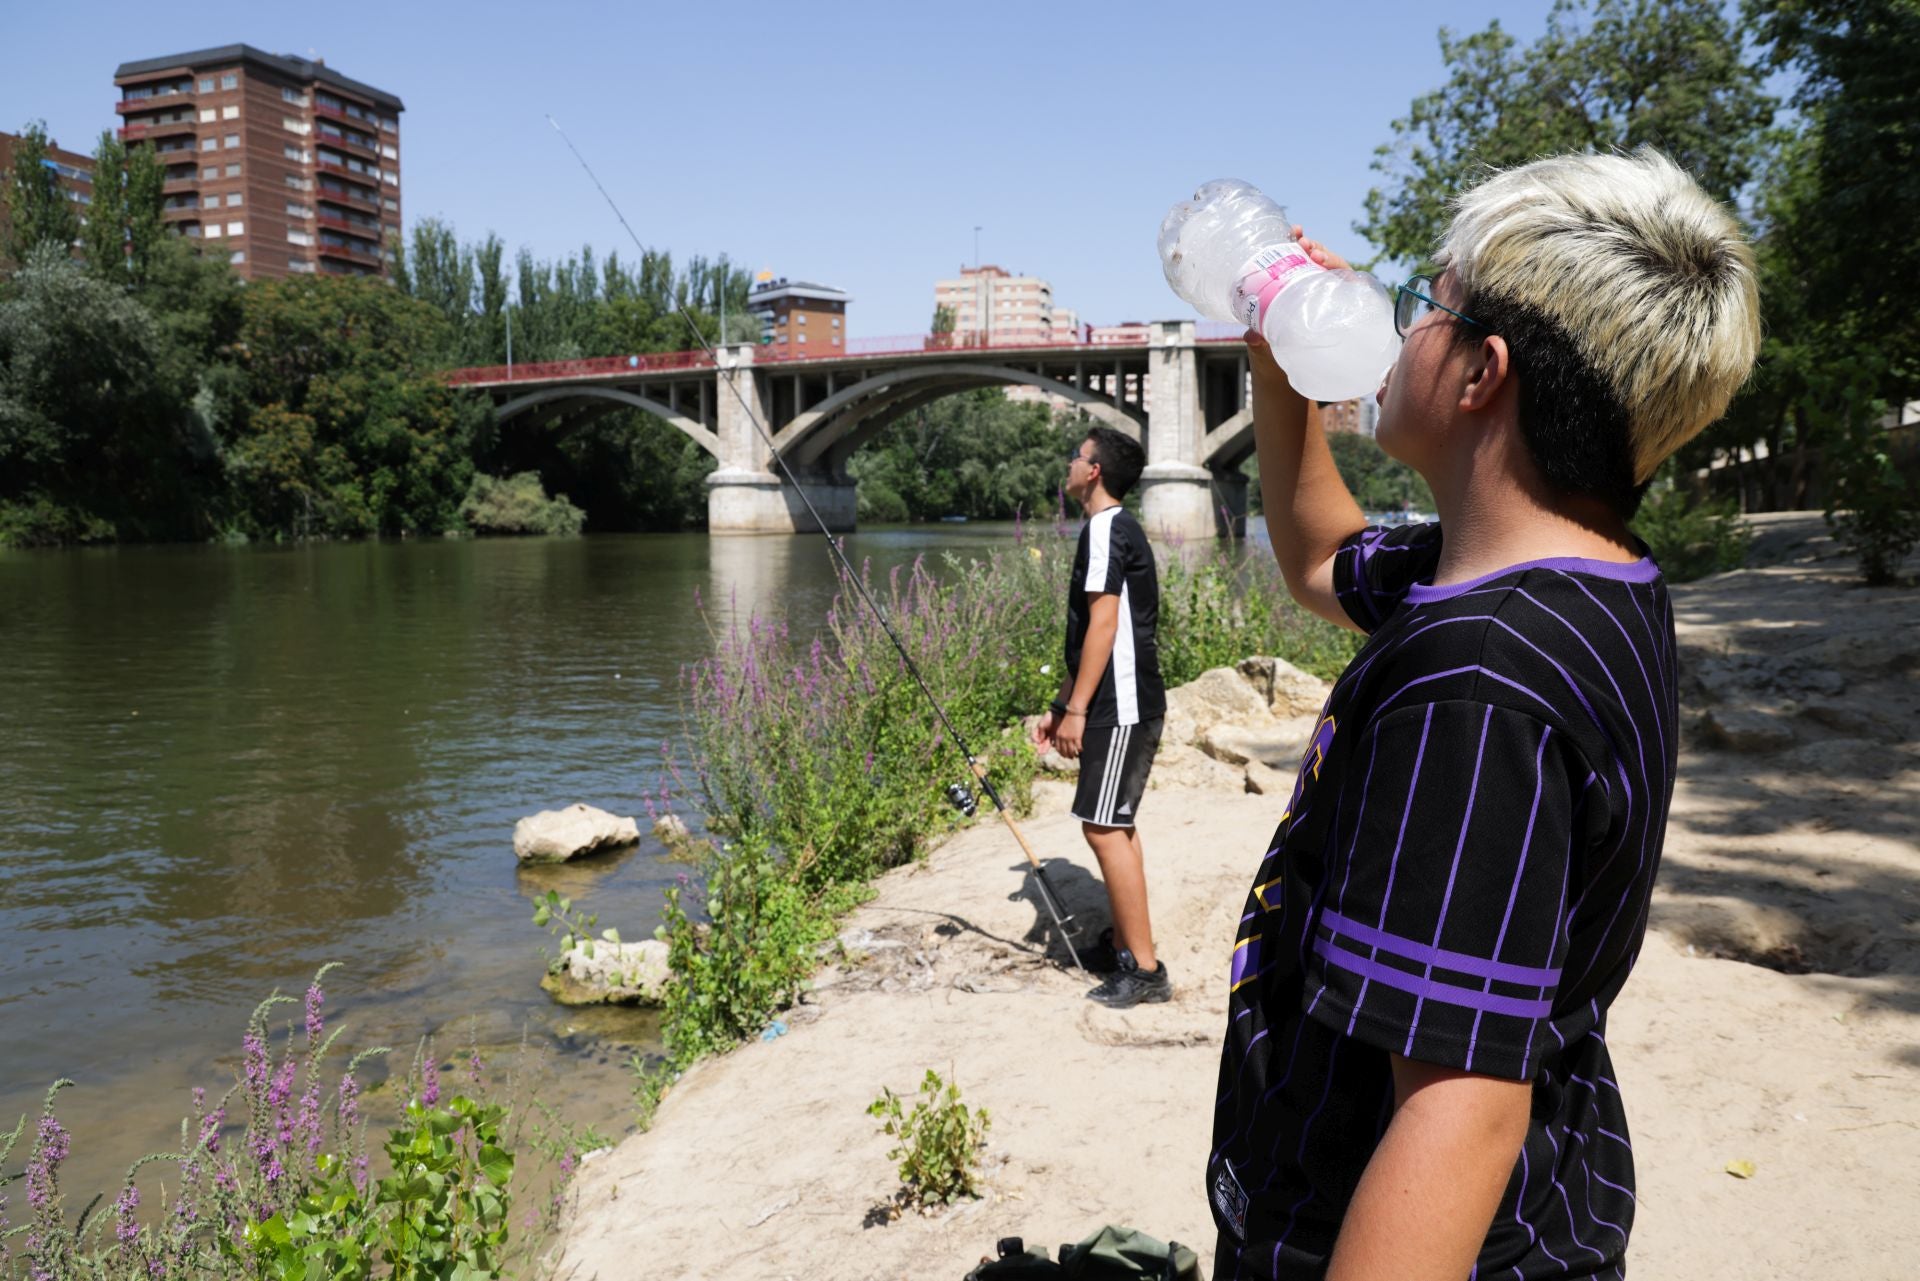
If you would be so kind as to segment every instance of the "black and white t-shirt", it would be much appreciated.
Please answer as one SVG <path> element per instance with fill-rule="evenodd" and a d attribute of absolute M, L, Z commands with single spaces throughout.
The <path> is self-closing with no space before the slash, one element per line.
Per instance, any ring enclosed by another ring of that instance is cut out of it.
<path fill-rule="evenodd" d="M 1534 1083 L 1527 1139 L 1474 1270 L 1474 1278 L 1621 1277 L 1634 1210 L 1633 1165 L 1624 1112 L 1605 1040 L 1606 1014 L 1638 955 L 1667 818 L 1676 754 L 1675 650 L 1669 601 L 1657 566 L 1555 558 L 1515 566 L 1464 584 L 1429 586 L 1442 544 L 1438 525 L 1362 531 L 1338 552 L 1335 585 L 1347 612 L 1371 637 L 1333 688 L 1279 827 L 1258 867 L 1237 937 L 1207 1189 L 1220 1231 L 1218 1277 L 1320 1278 L 1359 1180 L 1394 1111 L 1390 1055 Z"/>
<path fill-rule="evenodd" d="M 1153 554 L 1141 525 L 1117 504 L 1088 519 L 1080 532 L 1069 593 L 1065 656 L 1069 677 L 1076 676 L 1089 622 L 1088 593 L 1111 593 L 1119 596 L 1118 624 L 1110 662 L 1090 703 L 1086 722 L 1089 727 L 1127 726 L 1162 717 L 1165 710 L 1165 691 L 1158 664 L 1155 634 L 1158 615 L 1157 573 Z"/>

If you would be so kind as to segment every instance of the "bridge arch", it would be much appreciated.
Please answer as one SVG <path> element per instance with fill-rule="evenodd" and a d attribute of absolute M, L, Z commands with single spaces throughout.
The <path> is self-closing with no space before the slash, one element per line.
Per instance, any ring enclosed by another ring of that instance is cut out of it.
<path fill-rule="evenodd" d="M 642 411 L 660 418 L 685 434 L 716 458 L 722 458 L 722 448 L 717 434 L 700 423 L 656 400 L 619 388 L 586 386 L 551 388 L 533 392 L 508 401 L 496 410 L 496 421 L 503 425 L 514 418 L 545 406 L 555 406 L 565 402 L 612 402 L 606 412 L 623 407 Z"/>
<path fill-rule="evenodd" d="M 842 458 L 848 451 L 838 448 L 843 439 L 858 431 L 862 439 L 906 409 L 905 402 L 927 403 L 920 396 L 940 388 L 940 396 L 975 387 L 1014 384 L 1032 386 L 1063 398 L 1135 440 L 1144 443 L 1144 424 L 1104 397 L 1046 375 L 1009 366 L 961 361 L 951 361 L 884 372 L 842 389 L 796 417 L 773 437 L 774 451 L 799 463 L 812 464 L 829 454 Z"/>

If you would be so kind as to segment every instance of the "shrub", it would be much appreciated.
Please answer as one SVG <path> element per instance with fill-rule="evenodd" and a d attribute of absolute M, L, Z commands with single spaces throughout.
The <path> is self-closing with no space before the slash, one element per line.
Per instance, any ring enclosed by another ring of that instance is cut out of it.
<path fill-rule="evenodd" d="M 1633 522 L 1633 531 L 1646 543 L 1668 581 L 1683 582 L 1739 568 L 1743 564 L 1752 533 L 1732 500 L 1698 502 L 1667 480 L 1650 490 Z"/>
<path fill-rule="evenodd" d="M 1883 440 L 1870 437 L 1827 452 L 1833 463 L 1832 489 L 1826 520 L 1836 537 L 1856 558 L 1863 577 L 1869 585 L 1890 585 L 1907 554 L 1920 539 L 1920 504 L 1909 480 L 1900 473 Z"/>
<path fill-rule="evenodd" d="M 924 1207 L 953 1203 L 962 1196 L 978 1196 L 977 1173 L 979 1154 L 992 1121 L 984 1108 L 971 1111 L 962 1103 L 957 1083 L 947 1083 L 930 1068 L 920 1084 L 920 1097 L 909 1112 L 903 1108 L 903 1099 L 887 1088 L 867 1109 L 869 1115 L 883 1120 L 882 1132 L 898 1140 L 888 1159 L 897 1161 L 903 1200 Z"/>
<path fill-rule="evenodd" d="M 528 471 L 503 479 L 476 472 L 458 513 L 474 532 L 484 534 L 524 534 L 570 536 L 578 535 L 584 526 L 584 513 L 561 495 L 549 499 L 536 472 Z"/>

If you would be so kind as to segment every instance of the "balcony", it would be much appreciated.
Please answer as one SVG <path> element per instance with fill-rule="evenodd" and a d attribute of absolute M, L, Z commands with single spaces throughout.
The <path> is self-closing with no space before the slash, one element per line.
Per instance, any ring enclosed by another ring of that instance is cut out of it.
<path fill-rule="evenodd" d="M 383 235 L 383 229 L 377 226 L 368 227 L 322 211 L 315 220 L 322 226 L 328 227 L 348 235 L 356 236 L 372 242 L 377 246 Z"/>
<path fill-rule="evenodd" d="M 377 268 L 384 267 L 384 260 L 379 254 L 341 246 L 332 245 L 322 242 L 317 245 L 318 254 Z"/>
<path fill-rule="evenodd" d="M 132 142 L 168 136 L 192 135 L 197 133 L 196 122 L 189 120 L 137 123 L 127 125 L 116 130 L 116 136 L 123 142 Z"/>
<path fill-rule="evenodd" d="M 320 187 L 313 193 L 317 201 L 330 202 L 344 207 L 363 209 L 377 214 L 381 208 L 377 195 L 370 192 L 363 194 L 352 189 L 342 192 L 330 190 L 325 187 Z"/>
<path fill-rule="evenodd" d="M 170 104 L 179 100 L 190 100 L 196 96 L 193 87 L 144 97 L 123 99 L 115 104 L 115 113 L 123 115 L 152 108 L 162 104 Z"/>
<path fill-rule="evenodd" d="M 313 135 L 314 145 L 325 145 L 352 150 L 378 163 L 380 156 L 376 142 L 358 142 L 344 136 L 332 135 L 316 129 Z"/>

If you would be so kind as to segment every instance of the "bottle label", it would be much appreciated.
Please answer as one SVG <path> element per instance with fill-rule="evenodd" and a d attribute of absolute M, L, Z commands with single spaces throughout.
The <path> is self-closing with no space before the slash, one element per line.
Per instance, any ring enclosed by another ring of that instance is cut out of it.
<path fill-rule="evenodd" d="M 1287 285 L 1304 273 L 1322 270 L 1296 242 L 1288 242 L 1260 251 L 1244 268 L 1234 290 L 1233 310 L 1237 321 L 1258 330 L 1272 302 Z"/>

